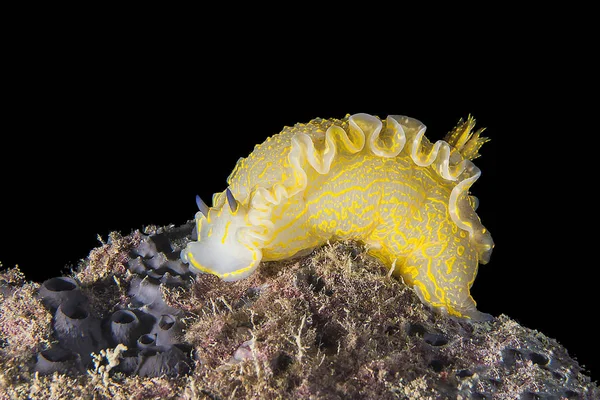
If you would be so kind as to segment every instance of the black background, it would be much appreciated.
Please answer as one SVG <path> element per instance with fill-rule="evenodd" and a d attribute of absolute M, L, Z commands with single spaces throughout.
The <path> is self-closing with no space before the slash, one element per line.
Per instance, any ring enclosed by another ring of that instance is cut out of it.
<path fill-rule="evenodd" d="M 391 48 L 357 55 L 347 47 L 300 49 L 288 48 L 281 55 L 258 51 L 251 42 L 213 52 L 202 43 L 192 48 L 149 45 L 133 38 L 107 44 L 101 39 L 65 43 L 37 37 L 30 47 L 17 49 L 9 62 L 12 72 L 6 77 L 6 107 L 1 139 L 1 225 L 0 260 L 5 268 L 18 264 L 28 278 L 39 282 L 65 272 L 80 261 L 112 231 L 127 234 L 146 225 L 181 224 L 194 217 L 196 193 L 210 204 L 212 193 L 225 189 L 225 181 L 239 157 L 248 155 L 256 144 L 288 125 L 318 117 L 342 117 L 347 113 L 364 112 L 384 117 L 390 114 L 408 115 L 426 123 L 428 139 L 439 140 L 461 119 L 472 113 L 492 140 L 484 145 L 476 162 L 483 174 L 471 190 L 480 200 L 479 215 L 497 243 L 489 265 L 482 266 L 472 291 L 480 310 L 496 315 L 504 314 L 557 340 L 596 375 L 600 367 L 592 346 L 593 331 L 584 324 L 596 311 L 593 295 L 591 236 L 580 226 L 595 212 L 585 187 L 577 182 L 583 168 L 577 155 L 588 146 L 586 127 L 577 123 L 579 116 L 574 106 L 572 73 L 547 68 L 549 59 L 533 54 L 491 50 L 480 58 L 466 51 L 425 61 L 415 53 L 394 59 Z"/>

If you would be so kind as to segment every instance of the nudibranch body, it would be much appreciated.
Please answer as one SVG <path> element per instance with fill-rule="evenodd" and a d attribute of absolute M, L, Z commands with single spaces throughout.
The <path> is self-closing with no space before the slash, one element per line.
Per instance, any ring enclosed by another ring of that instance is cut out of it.
<path fill-rule="evenodd" d="M 469 194 L 469 188 L 481 174 L 471 160 L 479 155 L 478 150 L 487 139 L 480 136 L 481 130 L 473 133 L 474 120 L 461 121 L 444 139 L 432 144 L 424 135 L 426 127 L 418 120 L 403 116 L 388 116 L 385 120 L 366 114 L 356 114 L 342 119 L 319 119 L 289 127 L 258 145 L 248 157 L 240 159 L 226 182 L 230 185 L 224 192 L 215 194 L 210 208 L 199 199 L 200 210 L 196 215 L 198 240 L 189 243 L 181 257 L 194 270 L 214 274 L 225 280 L 233 281 L 249 276 L 261 261 L 285 259 L 334 239 L 352 239 L 364 242 L 370 253 L 385 263 L 409 285 L 413 287 L 423 302 L 451 315 L 476 319 L 486 316 L 479 312 L 469 290 L 476 276 L 478 265 L 489 261 L 493 245 L 490 233 L 485 229 L 475 211 L 477 200 Z"/>

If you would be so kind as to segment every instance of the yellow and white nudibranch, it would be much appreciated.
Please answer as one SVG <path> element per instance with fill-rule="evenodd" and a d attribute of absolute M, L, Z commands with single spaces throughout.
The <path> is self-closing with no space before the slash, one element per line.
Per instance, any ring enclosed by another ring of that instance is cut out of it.
<path fill-rule="evenodd" d="M 198 198 L 199 211 L 196 215 L 198 240 L 189 243 L 181 255 L 183 261 L 190 264 L 191 270 L 214 274 L 229 282 L 245 278 L 255 270 L 261 261 L 286 259 L 304 250 L 314 248 L 332 239 L 353 239 L 365 243 L 369 253 L 380 259 L 416 291 L 423 302 L 451 315 L 482 320 L 486 315 L 478 311 L 469 291 L 477 273 L 478 263 L 488 263 L 493 247 L 493 240 L 475 212 L 478 200 L 469 194 L 469 189 L 481 173 L 471 160 L 479 156 L 478 150 L 489 139 L 479 136 L 483 129 L 473 132 L 475 121 L 471 117 L 459 123 L 445 138 L 432 144 L 424 135 L 426 128 L 419 120 L 403 116 L 388 116 L 385 120 L 366 114 L 356 114 L 342 119 L 315 119 L 306 124 L 296 124 L 269 138 L 245 158 L 241 158 L 227 180 L 229 188 L 213 196 L 213 206 L 209 208 Z"/>

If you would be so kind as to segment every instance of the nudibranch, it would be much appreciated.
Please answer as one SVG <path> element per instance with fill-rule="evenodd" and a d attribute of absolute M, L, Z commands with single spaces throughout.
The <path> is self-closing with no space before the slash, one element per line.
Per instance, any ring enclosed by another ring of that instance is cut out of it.
<path fill-rule="evenodd" d="M 227 180 L 228 189 L 214 194 L 212 208 L 197 197 L 199 211 L 196 215 L 197 241 L 190 242 L 181 254 L 182 260 L 190 265 L 191 271 L 215 274 L 227 282 L 242 279 L 253 273 L 261 261 L 285 259 L 334 239 L 352 239 L 364 243 L 369 253 L 378 258 L 415 291 L 423 302 L 446 314 L 479 320 L 489 316 L 478 311 L 470 292 L 479 265 L 489 261 L 493 246 L 492 238 L 475 212 L 478 202 L 468 191 L 481 174 L 471 160 L 479 156 L 478 151 L 488 139 L 480 136 L 482 130 L 474 131 L 475 121 L 472 117 L 460 122 L 443 140 L 432 143 L 424 136 L 426 128 L 420 121 L 404 116 L 389 116 L 384 120 L 368 114 L 356 114 L 340 119 L 314 119 L 307 123 L 287 127 L 261 144 L 246 158 L 240 158 Z"/>

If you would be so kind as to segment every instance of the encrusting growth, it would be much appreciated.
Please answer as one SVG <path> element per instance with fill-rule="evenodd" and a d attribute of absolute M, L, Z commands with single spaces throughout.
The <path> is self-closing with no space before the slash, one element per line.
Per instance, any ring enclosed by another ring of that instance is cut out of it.
<path fill-rule="evenodd" d="M 196 215 L 198 240 L 188 244 L 180 257 L 195 270 L 214 274 L 225 280 L 233 281 L 249 276 L 262 260 L 279 260 L 302 254 L 332 239 L 351 239 L 363 242 L 372 254 L 393 268 L 393 272 L 414 288 L 422 301 L 449 315 L 481 320 L 490 317 L 478 311 L 469 291 L 477 273 L 478 263 L 488 263 L 493 247 L 492 238 L 476 214 L 477 199 L 469 195 L 469 189 L 481 174 L 472 161 L 487 139 L 480 136 L 482 130 L 474 131 L 475 119 L 463 120 L 442 140 L 432 143 L 424 136 L 426 128 L 419 120 L 403 116 L 388 116 L 385 120 L 366 114 L 357 114 L 340 119 L 315 119 L 307 123 L 288 127 L 256 147 L 248 157 L 240 159 L 228 179 L 229 188 L 214 195 L 212 208 L 198 200 L 200 210 Z"/>

